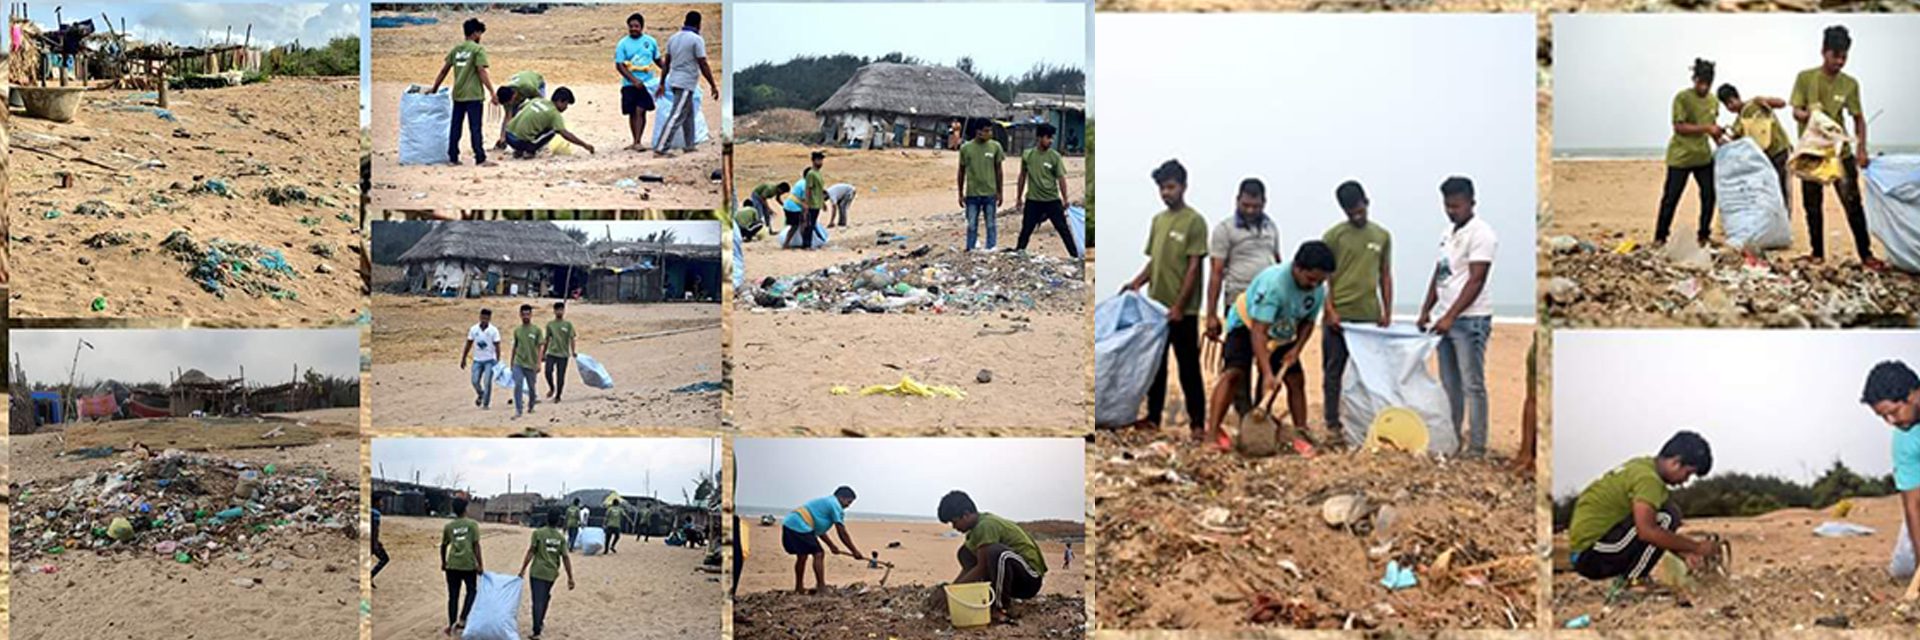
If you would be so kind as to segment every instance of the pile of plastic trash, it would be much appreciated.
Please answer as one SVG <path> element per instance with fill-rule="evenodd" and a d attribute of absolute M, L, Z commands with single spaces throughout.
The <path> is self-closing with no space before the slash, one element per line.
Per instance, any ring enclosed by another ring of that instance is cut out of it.
<path fill-rule="evenodd" d="M 910 251 L 830 267 L 799 276 L 762 279 L 743 288 L 739 294 L 744 303 L 759 309 L 800 309 L 824 311 L 882 313 L 953 313 L 965 315 L 1009 311 L 1079 311 L 1086 305 L 1083 267 L 1078 261 L 1046 255 L 1011 252 L 962 252 L 936 249 L 924 245 Z"/>
<path fill-rule="evenodd" d="M 271 538 L 314 531 L 330 531 L 357 537 L 358 487 L 356 479 L 333 477 L 320 468 L 288 469 L 169 449 L 154 456 L 138 447 L 127 462 L 68 480 L 23 483 L 19 487 L 10 550 L 17 562 L 85 550 L 103 554 L 148 553 L 179 563 L 203 562 L 218 555 L 237 552 L 243 561 Z"/>
<path fill-rule="evenodd" d="M 160 245 L 189 266 L 188 276 L 207 291 L 224 297 L 227 288 L 237 288 L 255 297 L 268 296 L 278 299 L 293 299 L 298 296 L 295 292 L 282 286 L 282 282 L 300 277 L 279 249 L 271 249 L 255 243 L 244 243 L 215 238 L 203 244 L 193 239 L 191 234 L 183 230 L 174 230 Z"/>

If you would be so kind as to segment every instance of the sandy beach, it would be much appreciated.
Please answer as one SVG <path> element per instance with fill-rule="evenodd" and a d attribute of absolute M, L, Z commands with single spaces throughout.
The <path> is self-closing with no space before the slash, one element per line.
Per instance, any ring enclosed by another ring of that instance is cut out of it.
<path fill-rule="evenodd" d="M 67 124 L 13 117 L 10 220 L 11 272 L 36 286 L 13 288 L 11 313 L 19 317 L 182 317 L 217 326 L 311 326 L 349 323 L 365 310 L 358 187 L 353 159 L 359 152 L 356 118 L 358 79 L 278 77 L 264 83 L 228 88 L 172 92 L 168 109 L 172 123 L 155 116 L 157 97 L 150 93 L 100 90 L 87 92 L 75 121 Z M 189 273 L 215 247 L 242 265 L 223 283 Z M 191 235 L 192 244 L 165 242 L 177 229 Z M 284 271 L 261 268 L 275 256 L 285 263 Z M 61 188 L 58 173 L 70 174 L 72 186 Z"/>
<path fill-rule="evenodd" d="M 719 637 L 725 599 L 717 575 L 698 571 L 704 552 L 664 545 L 658 537 L 649 542 L 623 536 L 618 554 L 592 556 L 576 553 L 571 558 L 576 589 L 565 589 L 565 571 L 555 587 L 543 638 L 562 640 L 618 638 L 652 639 Z M 446 622 L 446 587 L 436 554 L 444 518 L 383 517 L 382 540 L 392 560 L 374 583 L 373 639 L 437 637 Z M 507 574 L 519 570 L 532 529 L 515 525 L 483 523 L 480 540 L 486 570 Z M 531 633 L 531 594 L 524 587 L 519 613 L 521 634 Z"/>
<path fill-rule="evenodd" d="M 22 560 L 16 551 L 12 563 L 12 628 L 18 637 L 35 639 L 191 637 L 204 640 L 248 640 L 266 637 L 286 637 L 289 628 L 309 637 L 349 637 L 358 627 L 359 580 L 353 563 L 360 553 L 349 511 L 343 529 L 275 530 L 248 542 L 213 551 L 195 551 L 195 561 L 187 565 L 145 549 L 74 550 Z M 353 425 L 324 425 L 328 437 L 317 444 L 297 447 L 236 449 L 211 452 L 220 458 L 255 465 L 273 464 L 284 473 L 353 478 L 359 470 L 359 442 Z M 56 455 L 67 448 L 59 431 L 10 436 L 11 481 L 36 487 L 63 485 L 72 479 L 107 470 L 131 460 L 130 453 L 95 459 Z M 15 511 L 13 526 L 32 525 L 23 519 L 44 505 L 25 490 L 27 509 Z M 341 411 L 298 413 L 316 425 Z"/>
<path fill-rule="evenodd" d="M 577 369 L 569 371 L 566 394 L 557 405 L 540 398 L 532 415 L 513 420 L 512 390 L 495 386 L 490 410 L 475 407 L 469 371 L 458 369 L 466 329 L 475 322 L 479 308 L 493 308 L 504 335 L 519 321 L 514 311 L 522 303 L 535 304 L 537 325 L 552 319 L 549 300 L 507 298 L 475 299 L 423 298 L 384 294 L 376 295 L 372 340 L 372 384 L 373 424 L 380 427 L 445 426 L 628 426 L 717 428 L 720 424 L 720 391 L 681 392 L 674 389 L 702 382 L 721 381 L 720 308 L 715 304 L 568 304 L 568 317 L 577 328 L 577 349 L 605 365 L 615 382 L 614 389 L 595 389 L 581 382 Z M 694 327 L 712 328 L 640 340 L 611 341 L 623 336 Z M 544 379 L 535 386 L 544 395 Z"/>
<path fill-rule="evenodd" d="M 765 433 L 862 433 L 889 428 L 949 430 L 1083 429 L 1090 400 L 1084 375 L 1089 341 L 1085 295 L 1063 295 L 1028 306 L 1006 302 L 989 312 L 845 314 L 827 310 L 774 309 L 758 306 L 749 294 L 735 300 L 733 420 L 745 431 Z M 1032 266 L 1019 256 L 998 254 L 969 261 L 963 256 L 965 224 L 952 190 L 954 153 L 927 150 L 831 151 L 822 172 L 828 182 L 849 182 L 859 189 L 845 228 L 832 228 L 828 248 L 812 251 L 787 250 L 766 239 L 745 245 L 749 289 L 769 278 L 817 277 L 822 269 L 852 271 L 854 263 L 879 259 L 895 265 L 946 265 L 985 274 L 981 287 L 1016 291 L 1034 289 Z M 810 146 L 755 142 L 738 148 L 740 185 L 746 190 L 759 182 L 796 181 Z M 860 388 L 898 382 L 904 374 L 922 383 L 952 386 L 968 394 L 964 399 L 879 397 L 831 393 L 834 387 Z M 1029 253 L 1052 260 L 1065 277 L 1084 279 L 1084 268 L 1062 262 L 1070 256 L 1052 227 L 1044 225 L 1031 237 Z M 1018 241 L 1019 213 L 1003 212 L 999 219 L 999 246 L 1011 248 Z M 1069 186 L 1083 182 L 1084 158 L 1068 158 Z M 876 244 L 882 231 L 909 237 L 896 246 Z M 1010 161 L 1006 170 L 1009 181 L 1018 174 L 1018 165 Z M 907 257 L 923 245 L 929 252 L 920 258 Z M 990 382 L 978 382 L 982 369 L 989 372 Z"/>
<path fill-rule="evenodd" d="M 1561 621 L 1589 614 L 1596 629 L 1693 629 L 1728 634 L 1754 634 L 1791 628 L 1817 628 L 1819 619 L 1842 615 L 1850 628 L 1893 630 L 1920 622 L 1912 611 L 1902 612 L 1899 599 L 1906 585 L 1888 576 L 1885 571 L 1903 515 L 1896 497 L 1856 499 L 1847 519 L 1836 518 L 1829 510 L 1787 509 L 1749 518 L 1703 518 L 1684 521 L 1681 534 L 1718 533 L 1732 544 L 1731 576 L 1704 579 L 1690 594 L 1691 606 L 1683 606 L 1666 590 L 1632 590 L 1608 606 L 1604 599 L 1608 583 L 1591 581 L 1570 572 L 1555 574 L 1552 600 L 1553 616 Z M 1816 537 L 1811 533 L 1816 526 L 1828 521 L 1842 521 L 1873 528 L 1873 535 L 1841 538 Z M 1556 540 L 1564 544 L 1564 532 Z"/>
<path fill-rule="evenodd" d="M 650 151 L 625 150 L 632 141 L 626 117 L 620 114 L 620 79 L 608 63 L 617 40 L 626 36 L 625 17 L 637 9 L 646 16 L 646 31 L 664 48 L 668 38 L 679 30 L 687 10 L 702 12 L 709 64 L 717 81 L 725 84 L 720 4 L 655 4 L 646 5 L 556 6 L 539 15 L 513 14 L 505 6 L 475 14 L 468 11 L 384 12 L 378 14 L 437 17 L 437 24 L 373 30 L 371 123 L 373 187 L 370 197 L 374 209 L 523 208 L 569 208 L 589 204 L 602 208 L 711 210 L 722 202 L 721 187 L 711 174 L 720 169 L 721 106 L 702 79 L 702 113 L 709 127 L 710 139 L 695 152 L 659 159 Z M 482 42 L 490 58 L 489 72 L 496 85 L 520 70 L 541 72 L 551 91 L 565 85 L 579 100 L 564 115 L 570 131 L 598 148 L 593 155 L 580 148 L 565 157 L 544 153 L 534 160 L 514 160 L 506 150 L 492 151 L 504 111 L 489 104 L 483 129 L 493 167 L 473 167 L 469 144 L 462 140 L 462 165 L 401 166 L 398 162 L 399 101 L 409 84 L 430 86 L 449 48 L 462 41 L 461 22 L 478 16 L 489 26 Z M 647 119 L 649 135 L 660 114 L 656 110 Z M 659 177 L 659 182 L 644 181 L 641 176 Z"/>
<path fill-rule="evenodd" d="M 848 532 L 864 553 L 879 552 L 881 560 L 894 563 L 895 567 L 887 578 L 887 585 L 931 585 L 949 582 L 960 572 L 955 554 L 963 538 L 949 526 L 935 522 L 852 521 L 847 524 Z M 740 522 L 748 534 L 751 554 L 741 575 L 739 592 L 790 591 L 793 586 L 793 556 L 787 555 L 781 547 L 781 525 L 761 526 L 758 517 L 743 517 Z M 1049 565 L 1041 593 L 1084 597 L 1086 588 L 1083 570 L 1085 544 L 1074 540 L 1075 557 L 1070 565 L 1062 566 L 1065 544 L 1059 539 L 1045 539 L 1031 532 Z M 832 556 L 827 559 L 827 576 L 830 587 L 859 582 L 876 586 L 885 572 L 845 556 Z M 811 588 L 813 576 L 809 568 L 807 588 Z M 891 542 L 902 543 L 899 548 L 888 548 Z"/>

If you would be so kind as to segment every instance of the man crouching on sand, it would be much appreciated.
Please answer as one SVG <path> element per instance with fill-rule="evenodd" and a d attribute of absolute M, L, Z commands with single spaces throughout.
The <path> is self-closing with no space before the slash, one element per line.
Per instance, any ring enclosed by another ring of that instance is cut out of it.
<path fill-rule="evenodd" d="M 992 584 L 993 618 L 996 622 L 1008 620 L 1008 601 L 1031 599 L 1039 594 L 1047 568 L 1040 550 L 1029 535 L 1015 523 L 992 513 L 980 513 L 967 493 L 953 490 L 942 498 L 937 513 L 939 520 L 965 535 L 963 544 L 956 554 L 962 570 L 953 583 L 987 582 Z"/>
<path fill-rule="evenodd" d="M 530 159 L 549 144 L 556 135 L 592 153 L 596 152 L 594 146 L 580 139 L 567 129 L 563 114 L 575 101 L 575 96 L 568 87 L 560 87 L 554 91 L 551 99 L 533 98 L 524 101 L 506 127 L 506 141 L 513 150 L 513 157 L 517 159 Z"/>
<path fill-rule="evenodd" d="M 1690 478 L 1707 475 L 1713 464 L 1710 445 L 1696 432 L 1680 431 L 1670 438 L 1655 457 L 1638 457 L 1629 460 L 1590 483 L 1578 496 L 1568 531 L 1574 570 L 1583 577 L 1595 580 L 1614 578 L 1628 582 L 1647 575 L 1658 563 L 1664 551 L 1676 552 L 1694 569 L 1720 553 L 1716 544 L 1675 533 L 1681 525 L 1680 510 L 1670 502 L 1670 487 L 1685 484 Z"/>
<path fill-rule="evenodd" d="M 1895 579 L 1906 579 L 1911 581 L 1903 598 L 1910 600 L 1920 599 L 1920 581 L 1911 580 L 1916 574 L 1915 549 L 1920 549 L 1920 496 L 1920 427 L 1920 393 L 1920 376 L 1902 361 L 1888 361 L 1877 364 L 1870 372 L 1862 396 L 1862 403 L 1867 405 L 1893 429 L 1892 448 L 1894 485 L 1899 494 L 1904 516 L 1888 571 Z"/>
<path fill-rule="evenodd" d="M 827 552 L 822 550 L 821 542 L 835 555 L 847 555 L 858 560 L 865 560 L 845 528 L 845 509 L 854 502 L 856 495 L 850 487 L 840 486 L 832 495 L 811 500 L 789 513 L 783 521 L 782 532 L 782 544 L 787 553 L 795 556 L 795 593 L 805 593 L 804 576 L 807 563 L 811 560 L 816 578 L 815 592 L 824 590 L 824 559 Z M 847 549 L 844 553 L 826 536 L 829 530 L 835 530 Z"/>

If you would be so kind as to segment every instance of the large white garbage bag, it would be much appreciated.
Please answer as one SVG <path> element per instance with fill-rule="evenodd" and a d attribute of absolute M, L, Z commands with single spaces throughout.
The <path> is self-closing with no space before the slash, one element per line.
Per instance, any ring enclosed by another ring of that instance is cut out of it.
<path fill-rule="evenodd" d="M 1752 139 L 1744 138 L 1718 148 L 1715 152 L 1713 172 L 1718 202 L 1728 243 L 1736 248 L 1752 250 L 1787 248 L 1793 243 L 1787 207 L 1779 186 L 1779 176 L 1762 149 Z"/>
<path fill-rule="evenodd" d="M 444 164 L 450 162 L 447 153 L 452 113 L 451 88 L 443 88 L 439 93 L 427 94 L 425 88 L 418 85 L 411 85 L 401 97 L 398 160 L 401 165 Z"/>
<path fill-rule="evenodd" d="M 1101 426 L 1117 426 L 1129 424 L 1138 419 L 1142 401 L 1166 355 L 1168 327 L 1165 307 L 1138 292 L 1126 292 L 1096 305 L 1095 349 L 1096 361 L 1096 425 Z"/>
<path fill-rule="evenodd" d="M 606 535 L 603 528 L 582 526 L 576 535 L 575 547 L 590 556 L 598 555 L 605 550 L 606 542 Z"/>
<path fill-rule="evenodd" d="M 467 625 L 461 635 L 462 640 L 519 640 L 517 621 L 521 592 L 522 580 L 514 575 L 486 572 L 481 576 L 472 609 L 467 619 Z"/>
<path fill-rule="evenodd" d="M 1876 157 L 1862 175 L 1861 191 L 1869 229 L 1885 246 L 1890 264 L 1903 271 L 1920 274 L 1920 154 Z"/>
<path fill-rule="evenodd" d="M 1369 428 L 1380 411 L 1392 407 L 1401 407 L 1416 413 L 1426 425 L 1429 436 L 1429 454 L 1453 454 L 1459 445 L 1449 411 L 1448 399 L 1440 383 L 1429 370 L 1427 363 L 1438 345 L 1439 337 L 1421 332 L 1409 325 L 1396 325 L 1387 329 L 1361 324 L 1341 324 L 1349 356 L 1341 387 L 1341 419 L 1344 435 L 1349 444 L 1357 447 L 1366 441 Z"/>

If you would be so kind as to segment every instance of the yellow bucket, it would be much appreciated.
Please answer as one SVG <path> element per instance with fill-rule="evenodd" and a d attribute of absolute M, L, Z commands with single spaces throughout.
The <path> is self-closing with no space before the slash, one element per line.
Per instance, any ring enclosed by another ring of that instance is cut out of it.
<path fill-rule="evenodd" d="M 991 605 L 993 597 L 991 584 L 983 582 L 945 585 L 945 589 L 949 607 L 950 623 L 957 628 L 968 628 L 988 625 L 991 621 Z"/>
<path fill-rule="evenodd" d="M 1418 414 L 1401 407 L 1390 407 L 1379 412 L 1370 428 L 1365 447 L 1369 450 L 1379 450 L 1385 446 L 1402 452 L 1423 453 L 1428 449 L 1429 435 L 1425 424 Z"/>

